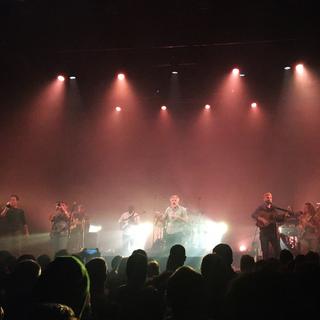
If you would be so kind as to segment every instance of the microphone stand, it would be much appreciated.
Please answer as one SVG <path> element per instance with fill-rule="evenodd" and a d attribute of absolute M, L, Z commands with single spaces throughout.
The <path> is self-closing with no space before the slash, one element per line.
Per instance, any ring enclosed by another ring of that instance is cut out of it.
<path fill-rule="evenodd" d="M 81 250 L 86 247 L 85 246 L 84 244 L 85 242 L 84 236 L 85 238 L 85 218 L 83 218 L 81 222 Z"/>
<path fill-rule="evenodd" d="M 258 228 L 258 226 L 256 226 L 255 231 L 252 242 L 252 250 L 254 253 L 254 257 L 256 262 L 258 258 L 258 245 L 257 247 L 256 242 L 257 244 L 256 239 Z"/>

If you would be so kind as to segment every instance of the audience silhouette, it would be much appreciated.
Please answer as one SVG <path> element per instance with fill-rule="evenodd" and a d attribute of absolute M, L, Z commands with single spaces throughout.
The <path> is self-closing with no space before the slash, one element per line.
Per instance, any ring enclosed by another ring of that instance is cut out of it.
<path fill-rule="evenodd" d="M 294 256 L 289 250 L 282 250 L 279 259 L 273 258 L 255 261 L 253 257 L 245 254 L 240 259 L 240 270 L 234 272 L 233 259 L 233 251 L 229 245 L 221 243 L 214 247 L 211 253 L 203 257 L 199 272 L 185 264 L 187 255 L 184 246 L 177 244 L 171 247 L 169 256 L 164 267 L 154 258 L 149 259 L 145 250 L 136 250 L 128 257 L 115 256 L 112 260 L 110 272 L 104 258 L 98 257 L 93 258 L 84 265 L 76 256 L 69 256 L 67 251 L 58 252 L 52 262 L 48 255 L 41 255 L 37 259 L 32 255 L 26 254 L 17 258 L 7 251 L 0 251 L 0 320 L 14 320 L 18 319 L 37 320 L 120 320 L 135 319 L 176 320 L 203 319 L 207 320 L 260 319 L 283 319 L 310 318 L 318 312 L 318 289 L 320 285 L 320 258 L 317 252 L 309 252 L 305 255 Z"/>

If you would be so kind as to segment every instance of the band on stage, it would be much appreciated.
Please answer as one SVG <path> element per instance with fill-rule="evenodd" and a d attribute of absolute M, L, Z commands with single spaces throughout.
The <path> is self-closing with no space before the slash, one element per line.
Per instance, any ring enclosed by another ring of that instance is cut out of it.
<path fill-rule="evenodd" d="M 255 220 L 259 236 L 260 244 L 263 260 L 272 257 L 278 257 L 281 248 L 285 247 L 297 254 L 305 254 L 309 251 L 319 251 L 320 237 L 320 203 L 315 206 L 309 201 L 304 204 L 303 210 L 294 212 L 290 207 L 284 208 L 274 205 L 272 195 L 269 191 L 263 195 L 263 201 L 250 216 Z M 55 211 L 49 216 L 50 226 L 50 239 L 53 253 L 63 250 L 71 252 L 78 252 L 85 247 L 85 237 L 88 232 L 90 223 L 84 205 L 74 202 L 70 208 L 65 201 L 57 201 L 55 207 Z M 178 195 L 172 195 L 169 199 L 169 205 L 163 212 L 157 211 L 153 212 L 153 234 L 152 245 L 159 244 L 163 248 L 167 249 L 176 244 L 192 244 L 191 234 L 195 232 L 194 214 L 192 217 L 186 207 L 182 206 Z M 1 249 L 7 249 L 16 254 L 21 254 L 23 244 L 29 236 L 28 226 L 25 211 L 20 207 L 19 198 L 16 194 L 10 196 L 6 204 L 0 208 Z M 134 230 L 141 222 L 141 214 L 137 212 L 133 206 L 129 206 L 128 210 L 121 215 L 118 221 L 122 236 L 122 254 L 128 254 L 134 249 Z"/>
<path fill-rule="evenodd" d="M 296 254 L 305 254 L 310 251 L 319 252 L 320 234 L 320 207 L 318 203 L 316 209 L 310 202 L 306 202 L 302 211 L 294 212 L 290 207 L 286 208 L 282 208 L 274 205 L 272 201 L 272 193 L 268 192 L 263 195 L 263 203 L 251 214 L 252 218 L 256 220 L 256 225 L 260 232 L 260 243 L 263 259 L 267 259 L 271 257 L 279 257 L 280 249 L 280 242 L 282 242 L 285 247 Z"/>
<path fill-rule="evenodd" d="M 67 250 L 70 252 L 78 252 L 84 247 L 85 237 L 88 232 L 89 226 L 89 219 L 86 213 L 85 207 L 81 204 L 73 203 L 71 209 L 69 209 L 67 203 L 63 201 L 56 202 L 54 213 L 49 215 L 50 227 L 50 231 L 48 239 L 51 244 L 52 252 L 55 253 L 61 250 Z M 18 256 L 22 254 L 28 243 L 29 237 L 29 230 L 25 212 L 20 206 L 19 196 L 12 194 L 6 204 L 0 208 L 0 250 L 8 250 Z"/>
<path fill-rule="evenodd" d="M 187 232 L 188 216 L 187 209 L 179 204 L 180 200 L 179 195 L 172 195 L 170 198 L 170 204 L 162 215 L 160 212 L 155 212 L 155 215 L 153 223 L 156 230 L 157 227 L 158 235 L 154 237 L 153 241 L 158 240 L 162 240 L 163 247 L 168 248 L 175 244 L 185 244 L 187 236 Z M 134 229 L 140 222 L 140 214 L 136 212 L 134 207 L 130 206 L 127 211 L 122 214 L 118 222 L 123 234 L 122 239 L 123 243 L 122 248 L 122 253 L 127 254 L 131 252 L 134 247 L 134 240 L 135 236 Z"/>

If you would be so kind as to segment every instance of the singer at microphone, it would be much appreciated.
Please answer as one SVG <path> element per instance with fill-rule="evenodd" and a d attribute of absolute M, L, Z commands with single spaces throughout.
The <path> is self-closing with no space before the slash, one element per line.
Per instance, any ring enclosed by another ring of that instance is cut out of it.
<path fill-rule="evenodd" d="M 9 200 L 3 210 L 1 211 L 0 216 L 5 219 L 6 225 L 6 230 L 9 237 L 8 248 L 10 252 L 19 256 L 21 253 L 23 236 L 29 237 L 28 225 L 27 225 L 24 211 L 19 206 L 19 197 L 16 195 L 11 195 Z"/>
<path fill-rule="evenodd" d="M 0 213 L 0 216 L 1 218 L 6 216 L 7 211 L 10 209 L 10 204 L 8 201 L 6 204 L 2 209 Z"/>

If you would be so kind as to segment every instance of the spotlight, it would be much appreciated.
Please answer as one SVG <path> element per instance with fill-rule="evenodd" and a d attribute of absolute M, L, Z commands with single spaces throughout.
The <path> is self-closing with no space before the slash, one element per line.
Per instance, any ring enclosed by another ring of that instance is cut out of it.
<path fill-rule="evenodd" d="M 224 234 L 228 231 L 228 225 L 224 222 L 220 222 L 217 224 L 218 228 L 218 229 L 222 236 Z"/>
<path fill-rule="evenodd" d="M 206 104 L 204 108 L 207 110 L 208 110 L 212 107 L 208 104 Z"/>
<path fill-rule="evenodd" d="M 167 108 L 164 104 L 162 107 L 161 105 L 161 110 L 165 111 L 166 109 L 167 111 Z"/>
<path fill-rule="evenodd" d="M 198 230 L 194 240 L 194 246 L 200 248 L 207 249 L 211 249 L 216 245 L 222 242 L 222 239 L 226 232 L 227 232 L 228 228 L 227 224 L 223 222 L 218 222 L 207 219 L 203 219 L 199 225 L 198 226 Z"/>
<path fill-rule="evenodd" d="M 235 68 L 232 70 L 232 74 L 235 76 L 238 76 L 240 72 L 241 71 L 237 68 Z"/>
<path fill-rule="evenodd" d="M 121 107 L 118 106 L 114 109 L 118 112 L 120 112 L 122 110 Z"/>
<path fill-rule="evenodd" d="M 244 73 L 240 73 L 239 76 L 241 77 L 245 77 L 245 74 Z"/>
<path fill-rule="evenodd" d="M 71 80 L 75 80 L 76 78 L 76 76 L 70 76 L 69 79 Z"/>
<path fill-rule="evenodd" d="M 284 70 L 290 70 L 292 68 L 290 66 L 286 66 L 285 65 Z"/>
<path fill-rule="evenodd" d="M 178 73 L 178 71 L 172 71 L 172 74 L 177 75 Z"/>
<path fill-rule="evenodd" d="M 125 79 L 125 75 L 123 73 L 119 73 L 117 76 L 118 80 L 123 81 Z"/>
<path fill-rule="evenodd" d="M 61 82 L 65 81 L 65 77 L 63 75 L 59 75 L 57 78 L 57 80 Z"/>
<path fill-rule="evenodd" d="M 244 245 L 240 245 L 239 247 L 239 251 L 242 252 L 243 252 L 247 251 L 247 247 Z"/>
<path fill-rule="evenodd" d="M 304 69 L 304 68 L 303 64 L 297 64 L 295 68 L 298 73 L 301 74 L 303 73 Z"/>
<path fill-rule="evenodd" d="M 101 231 L 102 227 L 101 225 L 92 225 L 90 224 L 88 232 L 91 233 L 96 233 L 100 231 Z"/>
<path fill-rule="evenodd" d="M 134 225 L 130 226 L 128 231 L 130 235 L 133 240 L 133 244 L 132 245 L 131 250 L 140 249 L 145 249 L 148 238 L 152 233 L 153 231 L 153 224 L 151 223 L 146 222 L 138 225 Z"/>
<path fill-rule="evenodd" d="M 257 108 L 257 103 L 256 102 L 252 102 L 251 104 L 251 108 Z"/>

